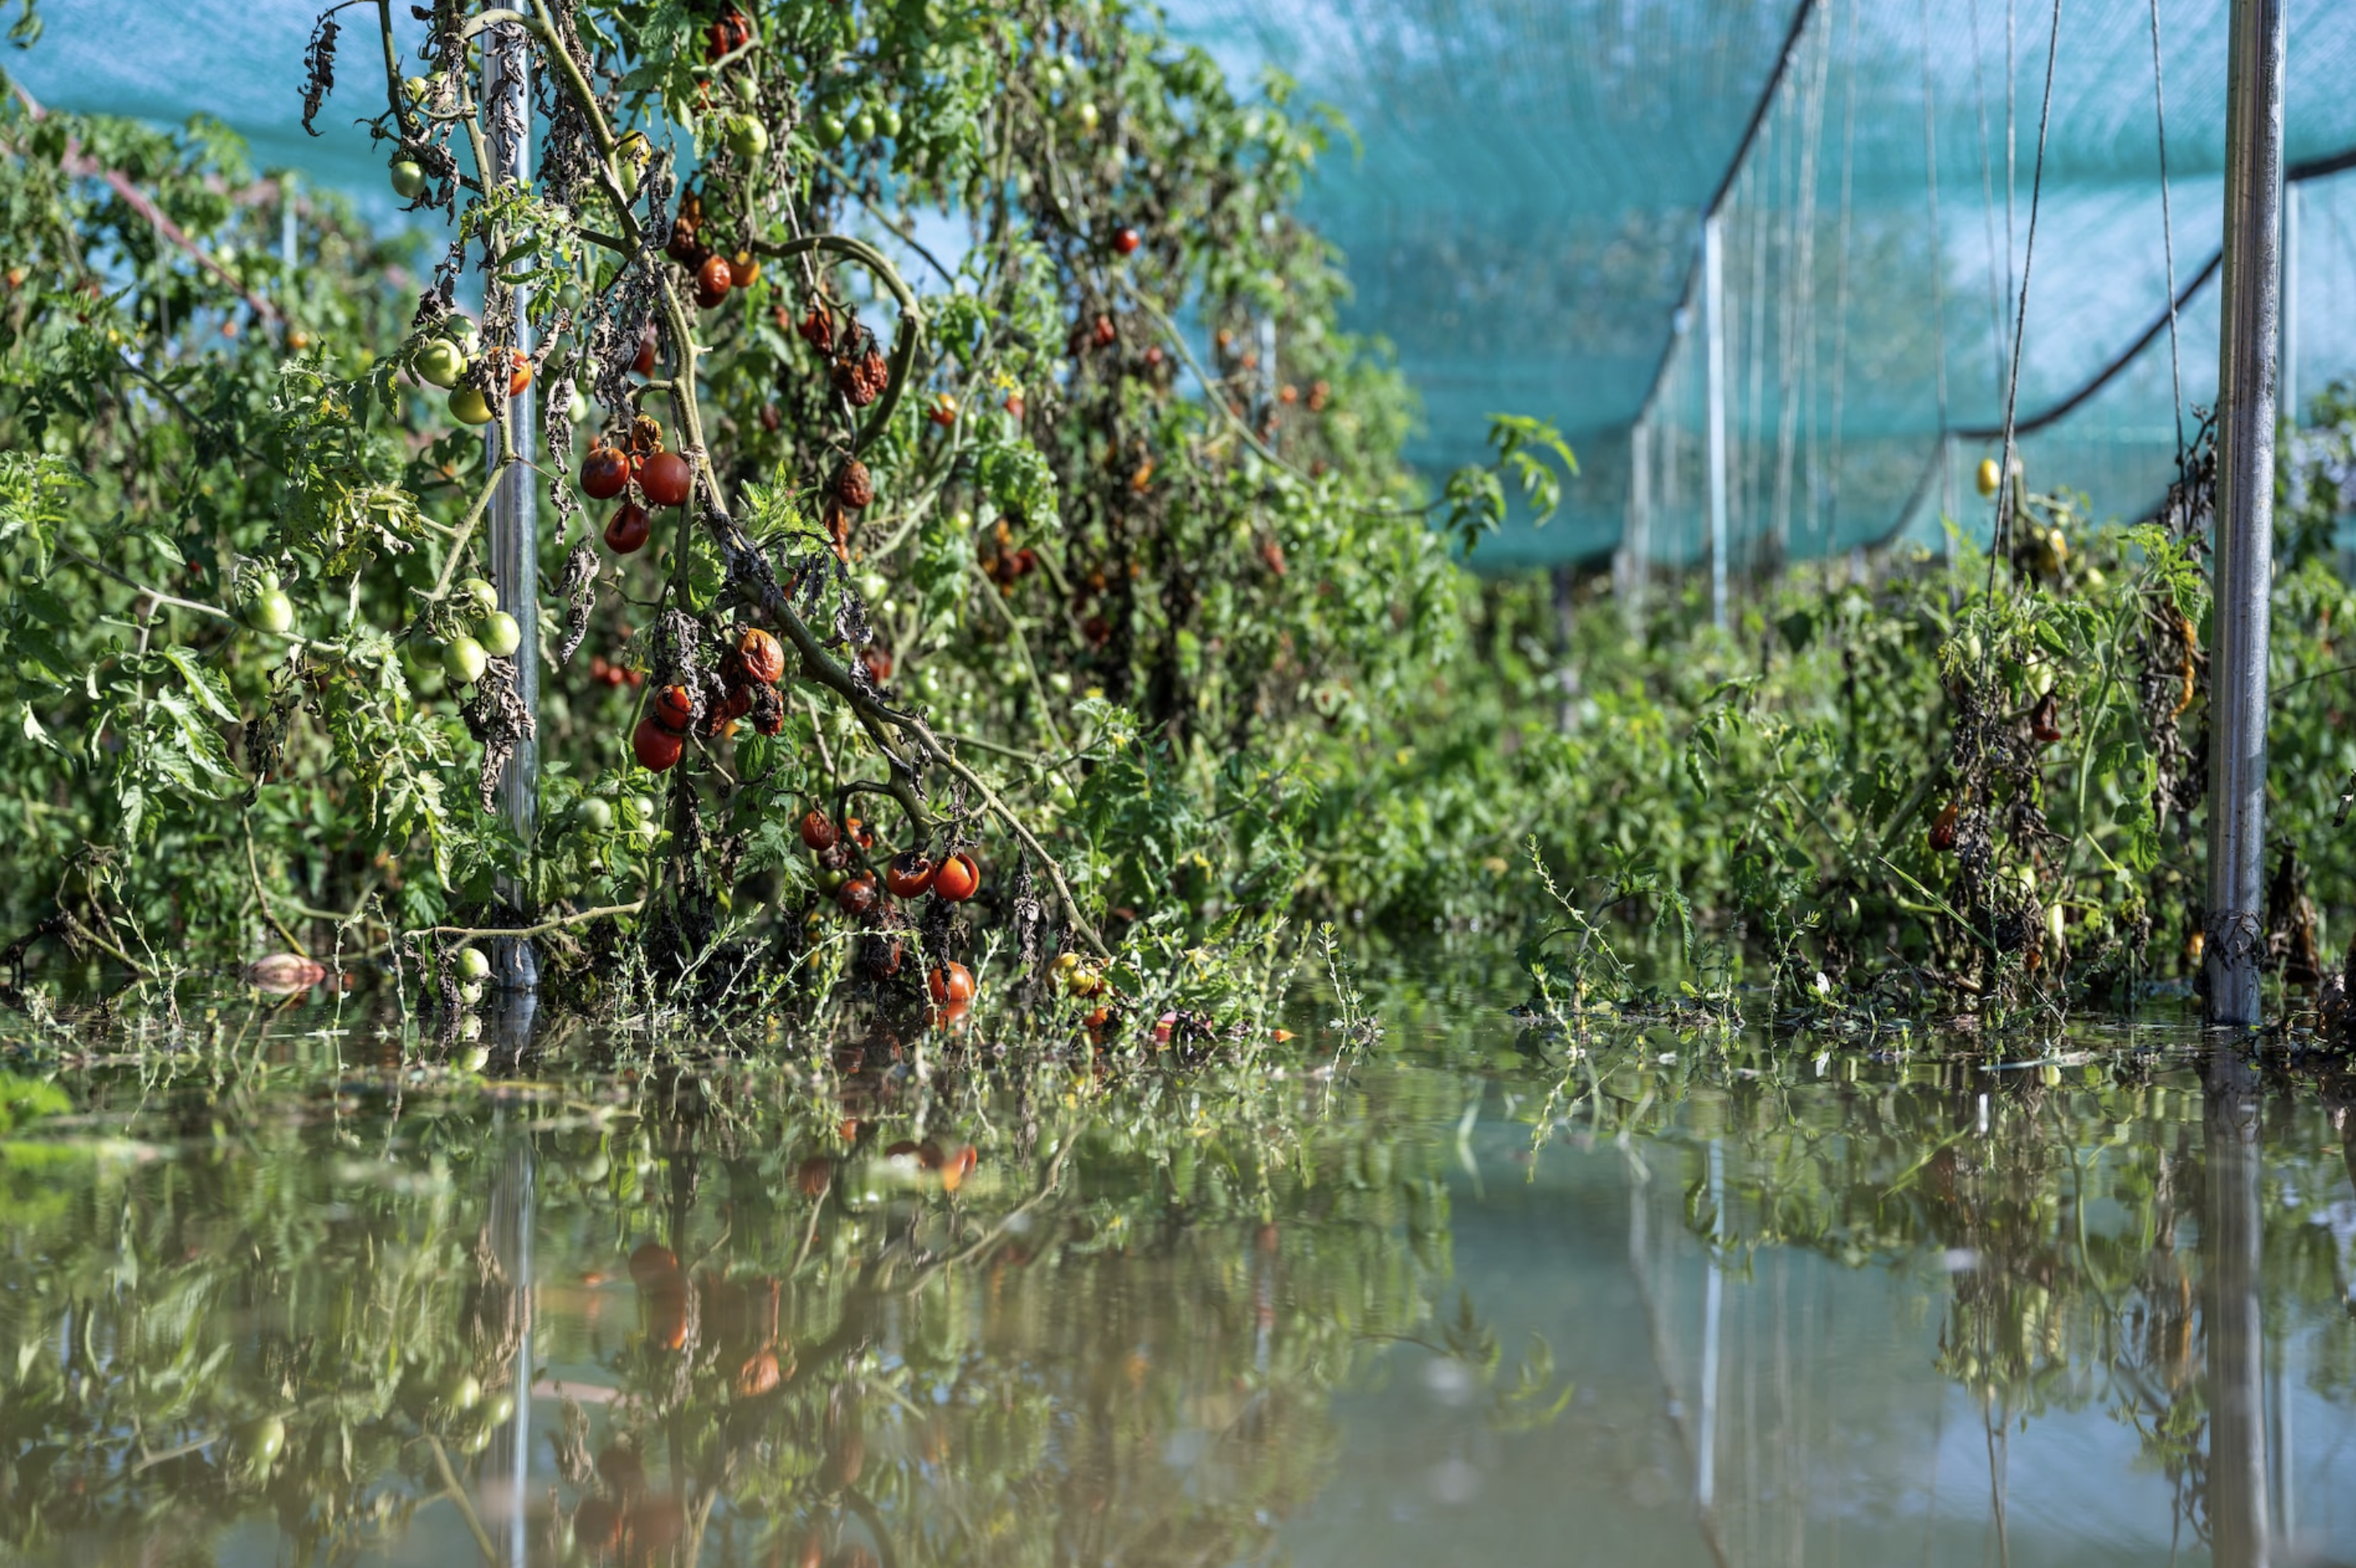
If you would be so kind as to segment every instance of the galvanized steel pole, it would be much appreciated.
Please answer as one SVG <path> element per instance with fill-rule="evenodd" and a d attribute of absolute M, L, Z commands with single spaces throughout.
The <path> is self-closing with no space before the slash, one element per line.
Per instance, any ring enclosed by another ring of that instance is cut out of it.
<path fill-rule="evenodd" d="M 1721 632 L 1728 627 L 1728 454 L 1727 449 L 1723 288 L 1722 221 L 1715 213 L 1704 220 L 1703 235 L 1704 338 L 1712 615 L 1714 624 Z"/>
<path fill-rule="evenodd" d="M 2284 198 L 2283 222 L 2279 396 L 2279 419 L 2285 426 L 2296 431 L 2299 417 L 2298 382 L 2300 336 L 2300 242 L 2303 197 L 2299 185 L 2286 183 Z"/>
<path fill-rule="evenodd" d="M 2218 487 L 2211 657 L 2211 742 L 2205 944 L 2206 1018 L 2212 1025 L 2248 1026 L 2260 1019 L 2268 654 L 2283 179 L 2284 13 L 2282 0 L 2233 0 L 2230 12 L 2229 86 L 2221 343 Z"/>
<path fill-rule="evenodd" d="M 536 501 L 533 468 L 525 461 L 509 465 L 494 496 L 490 522 L 491 575 L 502 609 L 515 618 L 522 635 L 515 655 L 517 696 L 534 721 L 535 734 L 524 739 L 506 764 L 499 781 L 501 819 L 525 846 L 528 872 L 524 879 L 502 878 L 498 895 L 512 908 L 529 913 L 531 899 L 528 865 L 536 833 L 539 764 L 537 735 L 539 659 Z M 484 56 L 482 95 L 493 166 L 490 184 L 521 183 L 530 179 L 531 110 L 528 89 L 529 58 L 525 30 L 510 23 L 490 29 Z M 502 987 L 531 991 L 538 982 L 536 953 L 530 939 L 501 939 L 494 943 L 494 976 Z M 506 424 L 519 454 L 529 454 L 535 442 L 533 400 L 529 391 L 508 399 Z M 531 349 L 526 287 L 513 288 L 515 349 L 529 355 Z M 498 423 L 487 429 L 487 461 L 502 460 Z"/>

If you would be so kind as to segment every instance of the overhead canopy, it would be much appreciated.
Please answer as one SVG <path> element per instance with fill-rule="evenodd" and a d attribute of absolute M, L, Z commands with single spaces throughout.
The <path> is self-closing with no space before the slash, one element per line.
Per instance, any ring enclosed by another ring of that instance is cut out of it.
<path fill-rule="evenodd" d="M 2158 0 L 2172 225 L 2163 226 L 2151 0 L 1173 0 L 1172 27 L 1244 75 L 1274 64 L 1350 119 L 1363 150 L 1333 154 L 1312 191 L 1310 215 L 1347 251 L 1357 290 L 1351 325 L 1391 338 L 1429 413 L 1412 456 L 1435 473 L 1479 456 L 1491 413 L 1526 413 L 1555 420 L 1579 448 L 1584 470 L 1558 521 L 1538 532 L 1516 525 L 1480 552 L 1495 564 L 1596 558 L 1622 542 L 1636 490 L 1632 433 L 1644 420 L 1645 554 L 1672 565 L 1698 559 L 1705 541 L 1700 326 L 1695 275 L 1703 216 L 1717 200 L 1723 238 L 1732 533 L 1746 555 L 1772 537 L 1794 556 L 1936 528 L 1942 508 L 1980 521 L 1967 476 L 1987 442 L 1940 436 L 2002 424 L 2012 302 L 2037 224 L 2017 403 L 2025 425 L 2127 360 L 2101 389 L 2024 442 L 2032 480 L 2083 488 L 2104 513 L 2147 509 L 2172 473 L 2177 407 L 2214 398 L 2217 324 L 2214 273 L 2221 219 L 2226 0 Z M 162 0 L 43 7 L 48 37 L 6 62 L 37 94 L 67 106 L 176 121 L 210 112 L 253 140 L 257 159 L 349 186 L 389 220 L 380 159 L 350 119 L 371 107 L 357 82 L 306 139 L 295 124 L 299 62 L 316 0 L 254 0 L 187 28 Z M 2356 145 L 2356 5 L 2290 0 L 2286 130 L 2297 186 L 2296 392 L 2303 399 L 2356 369 L 2356 176 L 2329 173 Z M 2165 317 L 2170 231 L 2182 310 L 2173 375 Z M 2052 83 L 2040 188 L 2038 138 L 2051 43 Z"/>
<path fill-rule="evenodd" d="M 2213 269 L 2179 312 L 2174 375 L 2166 317 L 2170 234 L 2179 289 L 2201 280 L 2220 247 L 2226 0 L 2158 0 L 2169 213 L 2164 225 L 2152 0 L 1783 0 L 1769 6 L 1725 0 L 1181 0 L 1175 25 L 1239 70 L 1271 63 L 1351 119 L 1365 150 L 1332 160 L 1312 196 L 1312 217 L 1347 251 L 1358 293 L 1351 325 L 1391 338 L 1430 416 L 1413 455 L 1436 470 L 1477 456 L 1489 413 L 1506 410 L 1554 419 L 1574 441 L 1586 470 L 1562 516 L 1541 532 L 1515 527 L 1481 552 L 1496 564 L 1595 557 L 1621 542 L 1639 488 L 1648 504 L 1647 554 L 1670 564 L 1697 559 L 1706 545 L 1699 240 L 1713 201 L 1722 227 L 1731 534 L 1738 562 L 1772 538 L 1790 555 L 1820 554 L 1903 532 L 1934 537 L 1942 507 L 1986 528 L 1968 473 L 1991 443 L 1965 434 L 2004 424 L 2013 300 L 2030 272 L 2016 404 L 2024 424 L 2062 404 L 2126 357 L 2113 380 L 2023 443 L 2032 481 L 2088 489 L 2100 514 L 2147 510 L 2173 473 L 2177 406 L 2214 400 L 2218 328 Z M 2330 176 L 2356 148 L 2356 5 L 2295 0 L 2289 5 L 2287 154 L 2301 179 L 2297 256 L 2297 391 L 2308 395 L 2356 366 L 2356 177 Z M 1638 486 L 1630 456 L 1640 417 L 1649 462 Z M 2038 170 L 2050 45 L 2052 106 Z"/>

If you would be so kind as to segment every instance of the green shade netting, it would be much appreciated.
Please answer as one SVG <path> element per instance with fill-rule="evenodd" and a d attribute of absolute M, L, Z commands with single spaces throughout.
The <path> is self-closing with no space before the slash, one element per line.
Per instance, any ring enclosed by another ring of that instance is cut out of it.
<path fill-rule="evenodd" d="M 1331 155 L 1311 194 L 1310 215 L 1346 252 L 1357 291 L 1348 325 L 1392 339 L 1429 414 L 1411 456 L 1433 474 L 1478 456 L 1492 412 L 1528 413 L 1555 421 L 1578 446 L 1585 470 L 1551 525 L 1512 524 L 1479 558 L 1501 564 L 1596 558 L 1623 544 L 1668 566 L 1701 559 L 1707 538 L 1700 317 L 1694 287 L 1701 217 L 1722 184 L 1731 557 L 1810 556 L 1896 537 L 1935 538 L 1943 510 L 1985 531 L 1969 471 L 1992 443 L 1941 435 L 2001 424 L 2012 293 L 2025 260 L 2052 6 L 1999 0 L 1177 0 L 1170 25 L 1244 77 L 1274 64 L 1350 120 L 1360 145 Z M 2118 368 L 2096 393 L 2022 443 L 2033 481 L 2083 488 L 2103 515 L 2147 510 L 2171 476 L 2178 406 L 2213 399 L 2218 349 L 2215 276 L 2188 294 L 2173 374 L 2165 330 L 2133 353 L 2168 302 L 2149 0 L 2063 0 L 2018 396 L 2025 422 Z M 359 52 L 315 141 L 296 127 L 299 61 L 315 5 L 289 0 L 189 11 L 153 0 L 44 6 L 49 37 L 6 62 L 46 101 L 170 122 L 209 112 L 252 139 L 257 161 L 348 187 L 390 220 L 380 161 L 349 119 L 374 104 Z M 2288 6 L 2287 158 L 2316 176 L 2297 183 L 2295 392 L 2302 399 L 2356 369 L 2356 177 L 2321 172 L 2356 141 L 2356 4 L 2303 0 Z M 2176 283 L 2190 286 L 2219 249 L 2226 0 L 2159 0 Z M 1642 485 L 1632 458 L 1644 416 Z M 1628 537 L 1640 489 L 1642 536 Z"/>
<path fill-rule="evenodd" d="M 1690 564 L 1707 553 L 1706 427 L 1697 260 L 1702 218 L 1722 180 L 1730 559 L 1821 554 L 1903 535 L 1935 539 L 1942 509 L 1986 532 L 1970 470 L 1994 443 L 1941 435 L 2002 424 L 2013 295 L 2024 263 L 2054 6 L 1993 0 L 1833 0 L 1766 5 L 1672 0 L 1186 0 L 1178 27 L 1236 69 L 1272 63 L 1353 121 L 1364 151 L 1330 159 L 1310 202 L 1312 218 L 1347 252 L 1358 293 L 1350 325 L 1391 338 L 1430 416 L 1413 456 L 1435 470 L 1476 456 L 1489 413 L 1509 410 L 1554 419 L 1579 447 L 1585 471 L 1560 517 L 1541 532 L 1513 524 L 1480 555 L 1496 564 L 1594 558 L 1627 541 L 1657 564 Z M 2147 510 L 2174 473 L 2178 379 L 2187 405 L 2214 401 L 2218 321 L 2213 274 L 2179 312 L 2176 375 L 2164 330 L 2130 356 L 2169 302 L 2150 0 L 2063 0 L 2017 403 L 2023 421 L 2060 404 L 2128 356 L 2102 391 L 2022 444 L 2032 481 L 2086 489 L 2099 516 Z M 2181 290 L 2217 255 L 2221 233 L 2227 5 L 2159 0 L 2175 278 Z M 2316 170 L 2297 183 L 2296 391 L 2308 396 L 2356 364 L 2356 179 Z M 2288 6 L 2286 152 L 2291 165 L 2324 165 L 2356 146 L 2356 5 L 2313 0 Z M 1631 454 L 1641 413 L 1646 469 L 1639 484 Z M 1643 538 L 1627 539 L 1641 489 Z"/>

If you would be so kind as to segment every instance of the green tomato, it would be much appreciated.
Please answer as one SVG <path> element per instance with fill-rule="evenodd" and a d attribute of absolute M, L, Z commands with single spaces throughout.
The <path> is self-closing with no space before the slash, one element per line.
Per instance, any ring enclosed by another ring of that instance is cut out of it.
<path fill-rule="evenodd" d="M 902 120 L 897 105 L 887 103 L 881 111 L 879 118 L 884 134 L 896 139 L 901 133 Z"/>
<path fill-rule="evenodd" d="M 489 1055 L 487 1047 L 474 1047 L 455 1059 L 459 1069 L 469 1074 L 480 1074 L 487 1065 Z M 462 1026 L 462 1035 L 470 1039 L 478 1036 L 481 1028 L 480 1018 L 469 1015 Z M 487 1434 L 482 1444 L 467 1450 L 471 1453 L 479 1452 L 481 1446 L 487 1444 Z"/>
<path fill-rule="evenodd" d="M 502 1391 L 491 1396 L 484 1410 L 482 1418 L 487 1424 L 494 1428 L 504 1425 L 513 1418 L 516 1402 L 511 1391 Z"/>
<path fill-rule="evenodd" d="M 610 802 L 599 797 L 587 797 L 579 801 L 575 809 L 575 818 L 585 830 L 594 832 L 605 832 L 613 827 L 615 813 Z"/>
<path fill-rule="evenodd" d="M 238 1466 L 257 1474 L 266 1473 L 275 1463 L 283 1452 L 285 1440 L 285 1427 L 282 1419 L 273 1414 L 241 1423 L 231 1434 L 231 1457 Z"/>
<path fill-rule="evenodd" d="M 480 1402 L 483 1391 L 479 1381 L 471 1372 L 461 1372 L 446 1385 L 444 1393 L 444 1401 L 452 1410 L 461 1412 L 472 1410 Z"/>
<path fill-rule="evenodd" d="M 1066 84 L 1066 73 L 1061 61 L 1057 59 L 1048 61 L 1042 72 L 1043 84 L 1050 91 L 1058 91 Z"/>
<path fill-rule="evenodd" d="M 294 618 L 294 611 L 290 597 L 273 585 L 266 587 L 249 601 L 244 613 L 248 624 L 255 629 L 276 635 L 285 635 L 291 630 Z"/>
<path fill-rule="evenodd" d="M 1099 112 L 1094 102 L 1083 101 L 1077 107 L 1076 114 L 1080 129 L 1084 134 L 1092 134 L 1098 130 L 1100 121 Z"/>
<path fill-rule="evenodd" d="M 389 174 L 391 184 L 396 194 L 405 200 L 414 200 L 423 193 L 427 186 L 427 177 L 422 166 L 414 160 L 402 159 L 393 162 L 390 166 Z"/>
<path fill-rule="evenodd" d="M 432 83 L 426 76 L 412 76 L 404 80 L 404 90 L 411 100 L 422 102 L 428 94 Z"/>
<path fill-rule="evenodd" d="M 498 594 L 492 584 L 479 577 L 471 576 L 461 581 L 458 587 L 462 600 L 471 602 L 477 614 L 487 614 L 498 608 Z"/>
<path fill-rule="evenodd" d="M 557 303 L 562 309 L 578 313 L 585 302 L 585 294 L 577 283 L 566 282 L 557 292 Z"/>
<path fill-rule="evenodd" d="M 460 950 L 457 960 L 460 975 L 466 981 L 480 981 L 487 978 L 490 972 L 490 964 L 487 955 L 478 948 L 469 946 Z"/>
<path fill-rule="evenodd" d="M 468 367 L 468 358 L 457 344 L 445 338 L 435 338 L 422 345 L 412 357 L 412 367 L 421 379 L 438 388 L 448 389 L 456 387 Z"/>
<path fill-rule="evenodd" d="M 577 424 L 587 418 L 590 412 L 589 400 L 576 388 L 571 394 L 567 409 L 568 416 L 573 423 Z"/>
<path fill-rule="evenodd" d="M 485 618 L 480 633 L 481 645 L 492 657 L 507 657 L 514 654 L 520 646 L 520 628 L 516 618 L 503 611 L 495 611 Z"/>
<path fill-rule="evenodd" d="M 818 116 L 815 128 L 819 145 L 824 148 L 833 148 L 843 140 L 846 129 L 844 119 L 835 113 L 823 113 Z"/>
<path fill-rule="evenodd" d="M 485 983 L 478 981 L 466 983 L 460 988 L 459 994 L 462 1004 L 471 1007 L 479 1004 L 485 993 Z"/>
<path fill-rule="evenodd" d="M 766 124 L 754 114 L 741 113 L 729 117 L 724 134 L 725 145 L 739 157 L 747 161 L 758 160 L 767 150 L 769 136 Z"/>
<path fill-rule="evenodd" d="M 480 425 L 489 423 L 495 414 L 484 392 L 470 385 L 463 385 L 451 390 L 448 400 L 448 409 L 453 417 L 462 424 L 469 425 Z"/>
<path fill-rule="evenodd" d="M 873 141 L 879 132 L 875 116 L 872 111 L 862 109 L 853 117 L 851 126 L 851 134 L 862 143 Z"/>
<path fill-rule="evenodd" d="M 471 684 L 480 680 L 487 667 L 488 657 L 480 642 L 471 636 L 462 634 L 449 642 L 443 650 L 442 664 L 445 674 L 453 683 L 460 685 Z"/>
<path fill-rule="evenodd" d="M 618 162 L 616 169 L 617 182 L 626 199 L 634 199 L 639 188 L 641 171 L 637 162 L 624 156 Z"/>

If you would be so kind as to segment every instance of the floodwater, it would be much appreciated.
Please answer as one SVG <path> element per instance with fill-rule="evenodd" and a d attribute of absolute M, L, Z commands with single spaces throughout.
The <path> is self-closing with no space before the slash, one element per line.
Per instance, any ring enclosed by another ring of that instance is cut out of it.
<path fill-rule="evenodd" d="M 1531 1033 L 1476 985 L 1382 991 L 1383 1040 L 1344 1051 L 1322 1005 L 1303 1004 L 1295 1041 L 1249 1059 L 1092 1068 L 1084 1048 L 1012 1039 L 984 1019 L 958 1049 L 879 1026 L 829 1053 L 655 1049 L 634 1035 L 493 1019 L 478 1065 L 332 999 L 191 1011 L 182 1033 L 31 1034 L 0 1058 L 0 1558 L 19 1563 L 1301 1564 L 2049 1564 L 2356 1563 L 2356 1081 L 2254 1065 L 2179 1025 L 2081 1026 L 2056 1039 L 1918 1038 L 1900 1051 L 1669 1029 Z"/>

